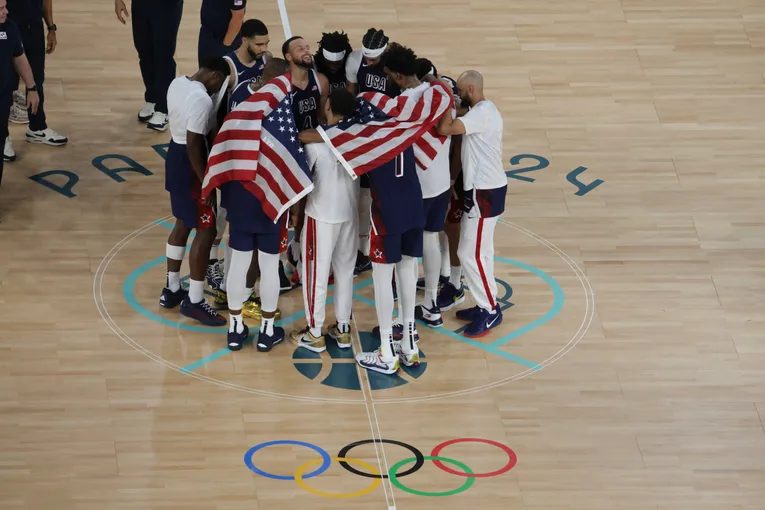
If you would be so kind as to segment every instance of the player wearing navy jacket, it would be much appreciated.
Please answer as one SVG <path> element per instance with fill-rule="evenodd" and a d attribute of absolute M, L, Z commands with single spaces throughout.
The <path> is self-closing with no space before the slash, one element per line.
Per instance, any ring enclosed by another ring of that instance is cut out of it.
<path fill-rule="evenodd" d="M 502 312 L 496 300 L 497 288 L 494 276 L 494 231 L 499 217 L 504 211 L 507 188 L 507 182 L 502 163 L 503 118 L 495 105 L 484 97 L 483 78 L 477 71 L 466 71 L 459 77 L 457 85 L 463 102 L 470 105 L 470 110 L 463 116 L 455 120 L 448 115 L 443 118 L 438 128 L 441 135 L 463 135 L 461 154 L 465 195 L 464 213 L 461 225 L 459 256 L 469 288 L 477 306 L 457 312 L 457 318 L 470 322 L 463 335 L 473 338 L 485 335 L 502 322 Z"/>
<path fill-rule="evenodd" d="M 208 56 L 222 56 L 238 48 L 241 43 L 241 30 L 244 19 L 247 0 L 202 0 L 200 15 L 201 24 L 198 42 L 198 60 Z"/>

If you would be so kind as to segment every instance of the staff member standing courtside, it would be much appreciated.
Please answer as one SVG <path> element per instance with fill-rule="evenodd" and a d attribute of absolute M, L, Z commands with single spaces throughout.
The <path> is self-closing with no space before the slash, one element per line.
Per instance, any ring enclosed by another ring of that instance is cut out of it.
<path fill-rule="evenodd" d="M 246 0 L 202 0 L 200 16 L 201 22 L 198 44 L 198 59 L 200 64 L 205 57 L 218 56 L 223 56 L 237 49 L 241 43 L 241 30 L 245 14 Z"/>
<path fill-rule="evenodd" d="M 4 140 L 8 135 L 8 120 L 13 99 L 13 92 L 17 87 L 19 74 L 22 78 L 28 90 L 27 98 L 28 105 L 32 113 L 38 112 L 39 97 L 35 87 L 32 70 L 25 54 L 20 34 L 16 25 L 8 19 L 7 0 L 0 0 L 0 139 Z M 2 182 L 3 166 L 3 159 L 0 159 L 0 183 Z"/>
<path fill-rule="evenodd" d="M 67 138 L 48 127 L 44 111 L 44 95 L 43 86 L 45 71 L 45 54 L 53 52 L 56 46 L 56 26 L 53 22 L 53 15 L 52 0 L 7 0 L 8 19 L 14 22 L 18 28 L 25 53 L 32 70 L 39 97 L 39 105 L 36 113 L 28 112 L 29 124 L 26 131 L 26 140 L 31 143 L 41 143 L 52 146 L 62 146 L 69 142 Z M 43 21 L 47 24 L 48 32 L 46 41 L 46 36 Z"/>
<path fill-rule="evenodd" d="M 145 88 L 145 104 L 138 114 L 138 120 L 147 124 L 147 128 L 162 132 L 168 128 L 167 92 L 171 82 L 176 78 L 176 63 L 174 59 L 178 29 L 182 18 L 183 0 L 133 0 L 131 6 L 133 41 L 139 57 L 139 65 Z M 119 21 L 124 25 L 128 12 L 124 0 L 115 0 L 115 12 Z"/>

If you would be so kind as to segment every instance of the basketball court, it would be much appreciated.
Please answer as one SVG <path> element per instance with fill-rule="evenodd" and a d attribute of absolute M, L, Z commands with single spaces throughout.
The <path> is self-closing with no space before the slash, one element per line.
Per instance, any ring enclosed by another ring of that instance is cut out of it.
<path fill-rule="evenodd" d="M 469 509 L 688 510 L 756 509 L 765 506 L 765 265 L 765 5 L 755 1 L 668 0 L 370 1 L 251 0 L 246 13 L 267 23 L 274 55 L 288 33 L 318 42 L 322 31 L 346 30 L 356 48 L 368 27 L 383 28 L 392 40 L 408 45 L 451 77 L 473 67 L 485 75 L 487 97 L 497 104 L 505 121 L 504 154 L 509 185 L 506 211 L 497 227 L 495 268 L 505 320 L 498 330 L 479 340 L 467 339 L 451 311 L 440 330 L 420 326 L 422 364 L 389 376 L 358 370 L 351 353 L 330 346 L 322 355 L 300 350 L 287 341 L 264 354 L 250 344 L 234 354 L 226 348 L 225 328 L 203 327 L 157 304 L 165 277 L 164 246 L 173 221 L 164 184 L 164 157 L 170 134 L 150 132 L 134 118 L 142 105 L 142 84 L 130 30 L 117 22 L 110 1 L 72 0 L 54 3 L 59 43 L 46 68 L 46 109 L 51 125 L 71 138 L 65 149 L 27 145 L 22 126 L 10 126 L 19 160 L 6 166 L 0 198 L 0 508 L 76 510 L 130 509 L 239 510 L 247 509 L 460 510 Z M 371 271 L 355 278 L 353 353 L 374 346 L 375 311 Z M 176 55 L 180 74 L 195 72 L 200 0 L 186 0 Z M 289 331 L 305 324 L 300 288 L 280 296 L 281 324 Z"/>

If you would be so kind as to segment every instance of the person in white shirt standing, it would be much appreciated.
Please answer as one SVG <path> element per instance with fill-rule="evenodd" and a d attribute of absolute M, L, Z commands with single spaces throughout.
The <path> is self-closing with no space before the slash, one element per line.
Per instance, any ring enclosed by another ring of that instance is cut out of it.
<path fill-rule="evenodd" d="M 352 304 L 354 269 L 357 254 L 358 224 L 357 204 L 359 195 L 359 182 L 350 176 L 335 157 L 329 145 L 322 143 L 306 144 L 308 162 L 313 171 L 314 190 L 307 197 L 301 243 L 302 285 L 306 316 L 308 324 L 306 328 L 291 332 L 292 340 L 305 349 L 315 352 L 326 351 L 326 341 L 322 331 L 325 318 L 325 308 L 330 267 L 334 274 L 334 304 L 337 324 L 330 329 L 329 334 L 340 348 L 351 348 L 350 324 Z M 356 113 L 356 97 L 347 90 L 341 88 L 331 91 L 323 111 L 329 125 L 334 125 Z"/>
<path fill-rule="evenodd" d="M 169 87 L 167 94 L 169 125 L 172 136 L 166 159 L 166 189 L 170 194 L 171 209 L 176 223 L 168 238 L 166 249 L 167 263 L 167 282 L 160 298 L 160 305 L 166 308 L 174 308 L 179 305 L 182 314 L 209 326 L 220 326 L 226 323 L 226 319 L 211 308 L 204 298 L 204 283 L 209 253 L 216 235 L 215 194 L 203 200 L 201 194 L 208 154 L 206 138 L 211 129 L 215 106 L 211 95 L 219 92 L 230 72 L 229 64 L 221 57 L 205 58 L 199 70 L 191 77 L 181 76 L 173 80 Z M 196 230 L 189 257 L 190 275 L 190 285 L 188 294 L 180 286 L 180 270 L 191 229 Z"/>
<path fill-rule="evenodd" d="M 494 231 L 499 217 L 504 211 L 507 188 L 507 179 L 502 163 L 503 118 L 495 105 L 484 97 L 483 76 L 476 71 L 466 71 L 458 78 L 457 85 L 462 101 L 470 105 L 470 110 L 462 117 L 455 119 L 448 115 L 444 116 L 438 128 L 441 135 L 463 135 L 462 146 L 463 185 L 465 192 L 464 214 L 462 218 L 458 253 L 469 288 L 476 303 L 475 307 L 457 312 L 457 318 L 470 322 L 463 335 L 476 339 L 487 334 L 502 322 L 502 312 L 496 300 L 497 287 L 494 275 Z"/>

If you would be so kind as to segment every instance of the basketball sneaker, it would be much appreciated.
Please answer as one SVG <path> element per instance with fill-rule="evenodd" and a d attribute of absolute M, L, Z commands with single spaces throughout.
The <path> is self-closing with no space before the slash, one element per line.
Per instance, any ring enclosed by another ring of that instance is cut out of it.
<path fill-rule="evenodd" d="M 407 352 L 404 350 L 401 342 L 394 342 L 394 351 L 398 358 L 401 363 L 408 367 L 419 366 L 420 362 L 419 357 L 419 350 L 415 344 L 415 350 L 412 352 Z"/>
<path fill-rule="evenodd" d="M 16 160 L 16 154 L 14 149 L 12 145 L 12 139 L 10 135 L 6 137 L 4 143 L 3 156 L 3 160 L 7 162 L 11 162 Z"/>
<path fill-rule="evenodd" d="M 28 124 L 29 120 L 27 106 L 26 97 L 23 92 L 16 90 L 13 94 L 13 105 L 11 106 L 9 120 L 11 123 L 20 124 Z"/>
<path fill-rule="evenodd" d="M 446 282 L 442 287 L 437 297 L 436 304 L 442 313 L 448 311 L 462 303 L 465 299 L 464 287 L 457 288 L 449 282 Z"/>
<path fill-rule="evenodd" d="M 284 329 L 274 325 L 273 331 L 273 335 L 268 335 L 262 331 L 259 334 L 256 346 L 258 351 L 263 352 L 269 352 L 274 346 L 283 341 L 285 334 Z"/>
<path fill-rule="evenodd" d="M 456 313 L 456 318 L 463 321 L 470 322 L 475 320 L 482 309 L 478 305 L 470 308 L 459 310 Z"/>
<path fill-rule="evenodd" d="M 484 336 L 502 323 L 503 315 L 501 310 L 497 304 L 497 306 L 493 315 L 490 311 L 482 309 L 477 313 L 475 318 L 463 333 L 465 337 L 474 338 L 478 338 Z"/>
<path fill-rule="evenodd" d="M 299 346 L 312 352 L 320 353 L 326 351 L 326 343 L 324 335 L 315 338 L 310 332 L 310 327 L 305 327 L 305 328 L 291 332 L 290 336 L 292 341 Z"/>
<path fill-rule="evenodd" d="M 260 323 L 262 319 L 262 311 L 260 298 L 255 296 L 251 296 L 243 305 L 242 310 L 243 316 L 249 318 L 253 319 L 256 323 Z M 275 319 L 278 320 L 281 318 L 281 311 L 277 308 L 275 315 Z"/>
<path fill-rule="evenodd" d="M 284 264 L 280 259 L 279 264 L 280 290 L 283 291 L 292 289 L 292 283 L 286 275 Z"/>
<path fill-rule="evenodd" d="M 417 289 L 422 291 L 426 290 L 425 282 L 425 278 L 424 277 L 417 279 Z M 449 282 L 449 276 L 440 275 L 439 278 L 438 286 L 439 288 L 445 284 Z"/>
<path fill-rule="evenodd" d="M 173 293 L 168 287 L 164 288 L 160 297 L 159 304 L 163 307 L 168 309 L 172 309 L 176 307 L 182 303 L 188 296 L 188 291 L 181 288 L 177 291 Z"/>
<path fill-rule="evenodd" d="M 403 339 L 403 332 L 404 326 L 400 323 L 395 323 L 391 326 L 393 331 L 392 336 L 394 341 L 399 341 Z M 379 325 L 373 328 L 372 334 L 375 338 L 380 339 Z M 415 341 L 416 343 L 420 341 L 419 333 L 415 330 Z"/>
<path fill-rule="evenodd" d="M 180 310 L 181 314 L 185 316 L 196 320 L 205 325 L 213 327 L 222 326 L 226 324 L 227 320 L 226 318 L 214 310 L 205 299 L 198 303 L 191 303 L 188 296 L 182 301 Z"/>
<path fill-rule="evenodd" d="M 221 261 L 212 261 L 208 264 L 206 272 L 206 278 L 207 282 L 211 289 L 217 291 L 219 290 L 224 278 Z"/>
<path fill-rule="evenodd" d="M 372 263 L 369 257 L 366 256 L 360 251 L 357 252 L 357 257 L 354 269 L 354 277 L 364 272 L 368 271 L 372 269 Z"/>
<path fill-rule="evenodd" d="M 431 302 L 431 305 L 428 309 L 424 304 L 420 304 L 415 307 L 415 319 L 423 322 L 428 326 L 432 328 L 437 328 L 443 326 L 443 320 L 441 316 L 440 310 L 435 302 Z"/>
<path fill-rule="evenodd" d="M 219 289 L 216 291 L 216 295 L 214 301 L 215 304 L 221 306 L 227 306 L 228 301 L 227 300 L 227 292 L 223 290 Z"/>
<path fill-rule="evenodd" d="M 358 353 L 355 358 L 359 366 L 368 370 L 390 375 L 396 373 L 399 369 L 399 358 L 397 357 L 387 360 L 382 357 L 381 349 L 378 348 L 375 352 Z"/>
<path fill-rule="evenodd" d="M 155 103 L 151 103 L 147 102 L 142 109 L 138 112 L 138 118 L 139 122 L 146 123 L 151 119 L 155 112 Z"/>
<path fill-rule="evenodd" d="M 227 338 L 227 345 L 230 351 L 237 351 L 241 350 L 243 346 L 246 342 L 248 338 L 249 334 L 248 326 L 244 323 L 242 333 L 238 333 L 229 331 Z"/>
<path fill-rule="evenodd" d="M 38 143 L 56 147 L 63 146 L 68 143 L 68 138 L 49 128 L 38 131 L 33 131 L 27 126 L 26 135 L 26 141 L 30 143 Z"/>
<path fill-rule="evenodd" d="M 329 330 L 328 334 L 336 343 L 339 348 L 350 348 L 352 344 L 351 333 L 350 327 L 346 326 L 347 330 L 346 332 L 342 332 L 338 324 L 336 324 Z M 379 327 L 378 329 L 378 337 L 379 335 Z"/>

